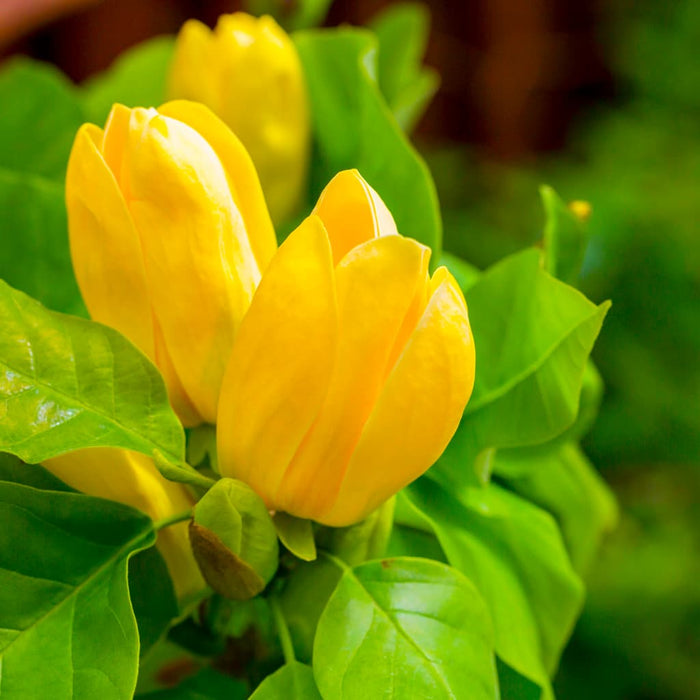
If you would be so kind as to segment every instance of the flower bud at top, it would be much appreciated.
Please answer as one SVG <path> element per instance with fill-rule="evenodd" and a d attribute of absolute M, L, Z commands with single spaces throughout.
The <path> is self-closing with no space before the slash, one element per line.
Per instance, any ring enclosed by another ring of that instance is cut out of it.
<path fill-rule="evenodd" d="M 104 130 L 88 123 L 76 135 L 68 167 L 66 189 L 71 254 L 77 281 L 92 318 L 118 329 L 138 347 L 162 370 L 172 405 L 186 426 L 215 421 L 220 385 L 238 326 L 250 303 L 262 273 L 276 249 L 275 236 L 253 164 L 237 137 L 203 105 L 179 101 L 154 109 L 131 109 L 115 104 Z"/>
<path fill-rule="evenodd" d="M 235 132 L 249 152 L 258 171 L 267 202 L 274 221 L 281 222 L 292 216 L 302 200 L 308 166 L 310 129 L 307 97 L 300 59 L 290 38 L 270 16 L 256 18 L 244 13 L 221 15 L 213 32 L 199 21 L 191 20 L 184 24 L 178 36 L 169 79 L 169 93 L 170 97 L 195 100 L 208 106 Z"/>

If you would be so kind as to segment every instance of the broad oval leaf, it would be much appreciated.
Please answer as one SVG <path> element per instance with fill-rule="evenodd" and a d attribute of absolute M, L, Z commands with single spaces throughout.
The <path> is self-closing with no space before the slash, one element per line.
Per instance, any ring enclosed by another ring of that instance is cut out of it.
<path fill-rule="evenodd" d="M 153 544 L 155 537 L 152 521 L 146 516 L 126 506 L 73 493 L 42 491 L 18 484 L 0 483 L 0 614 L 0 694 L 3 700 L 97 698 L 108 700 L 127 700 L 133 696 L 137 675 L 139 642 L 127 584 L 127 563 L 130 555 Z"/>
<path fill-rule="evenodd" d="M 317 153 L 312 170 L 313 201 L 330 179 L 342 169 L 356 168 L 382 198 L 391 212 L 402 235 L 413 238 L 433 248 L 435 261 L 441 246 L 442 228 L 436 190 L 427 166 L 398 126 L 378 88 L 376 60 L 377 40 L 369 31 L 357 29 L 341 28 L 305 31 L 295 34 L 294 40 L 301 57 L 310 97 L 314 139 Z"/>
<path fill-rule="evenodd" d="M 487 603 L 494 623 L 496 652 L 512 669 L 541 686 L 546 697 L 550 690 L 550 675 L 556 668 L 560 654 L 571 633 L 583 601 L 583 585 L 571 564 L 555 521 L 543 510 L 494 484 L 484 487 L 470 487 L 457 497 L 429 478 L 423 477 L 404 492 L 417 513 L 434 531 L 450 563 L 472 581 Z"/>
<path fill-rule="evenodd" d="M 34 300 L 0 281 L 0 450 L 14 454 L 27 462 L 36 463 L 66 452 L 88 447 L 104 446 L 130 449 L 151 455 L 158 450 L 175 463 L 181 463 L 184 456 L 184 431 L 169 404 L 164 383 L 158 371 L 141 352 L 116 331 L 97 323 L 50 311 Z"/>
<path fill-rule="evenodd" d="M 0 73 L 0 163 L 0 167 L 10 170 L 44 176 L 53 179 L 62 184 L 73 139 L 84 118 L 82 107 L 74 86 L 55 67 L 46 64 L 22 58 L 10 61 Z"/>
<path fill-rule="evenodd" d="M 0 167 L 0 210 L 2 214 L 2 254 L 0 258 L 0 278 L 35 298 L 52 310 L 87 316 L 74 275 L 70 256 L 63 182 L 25 173 L 6 170 Z"/>
<path fill-rule="evenodd" d="M 316 685 L 311 667 L 297 661 L 285 665 L 269 676 L 260 684 L 254 693 L 250 696 L 250 700 L 322 700 Z"/>
<path fill-rule="evenodd" d="M 105 121 L 114 103 L 118 102 L 129 107 L 157 107 L 166 101 L 167 76 L 174 49 L 174 36 L 160 36 L 141 43 L 120 55 L 113 65 L 107 70 L 86 82 L 81 89 L 84 106 L 89 121 L 102 125 Z"/>
<path fill-rule="evenodd" d="M 584 372 L 588 358 L 610 304 L 595 305 L 578 291 L 554 278 L 542 269 L 538 250 L 530 249 L 510 257 L 487 270 L 466 293 L 472 329 L 477 347 L 477 367 L 474 390 L 456 434 L 438 463 L 437 472 L 457 486 L 474 481 L 475 460 L 478 454 L 490 448 L 541 444 L 557 436 L 574 423 L 577 416 Z"/>
<path fill-rule="evenodd" d="M 324 700 L 354 700 L 361 697 L 450 699 L 465 698 L 472 700 L 498 699 L 498 691 L 491 625 L 486 607 L 473 585 L 459 572 L 444 564 L 424 559 L 399 558 L 369 562 L 353 569 L 347 567 L 320 619 L 314 643 L 313 664 L 315 678 Z"/>

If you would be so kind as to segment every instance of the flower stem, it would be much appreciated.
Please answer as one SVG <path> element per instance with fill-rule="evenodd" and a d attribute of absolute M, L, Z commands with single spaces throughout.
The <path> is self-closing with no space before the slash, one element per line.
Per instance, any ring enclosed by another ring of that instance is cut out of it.
<path fill-rule="evenodd" d="M 287 625 L 277 596 L 273 595 L 268 599 L 277 630 L 286 665 L 292 663 L 296 660 L 291 636 Z"/>
<path fill-rule="evenodd" d="M 157 532 L 172 525 L 191 519 L 192 515 L 192 508 L 188 509 L 188 510 L 154 521 L 154 527 Z"/>

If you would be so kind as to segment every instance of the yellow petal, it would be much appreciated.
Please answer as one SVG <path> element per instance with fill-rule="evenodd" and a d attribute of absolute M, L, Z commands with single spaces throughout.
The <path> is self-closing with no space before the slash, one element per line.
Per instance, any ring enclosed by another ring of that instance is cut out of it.
<path fill-rule="evenodd" d="M 158 109 L 159 113 L 178 120 L 186 124 L 202 135 L 215 152 L 226 172 L 234 202 L 240 212 L 260 271 L 264 271 L 277 248 L 275 233 L 265 201 L 258 176 L 250 156 L 241 142 L 224 123 L 202 104 L 180 100 L 167 103 Z"/>
<path fill-rule="evenodd" d="M 168 481 L 159 472 L 150 458 L 138 453 L 114 448 L 89 448 L 51 458 L 42 465 L 71 487 L 92 496 L 104 498 L 137 508 L 151 517 L 154 521 L 180 513 L 192 507 L 194 500 L 183 485 Z M 188 542 L 186 522 L 160 531 L 158 546 L 165 560 L 174 583 L 178 598 L 182 600 L 204 589 L 206 585 L 201 576 Z"/>
<path fill-rule="evenodd" d="M 367 241 L 346 255 L 336 269 L 336 282 L 340 327 L 337 358 L 325 402 L 317 418 L 294 458 L 281 484 L 277 501 L 278 507 L 295 515 L 314 519 L 334 501 L 352 453 L 388 373 L 395 345 L 406 323 L 407 316 L 413 315 L 411 331 L 417 320 L 415 301 L 424 299 L 430 250 L 410 239 L 392 236 Z"/>
<path fill-rule="evenodd" d="M 190 19 L 182 27 L 178 35 L 168 77 L 168 94 L 177 96 L 183 99 L 201 102 L 218 112 L 221 100 L 218 75 L 216 69 L 216 54 L 214 50 L 214 37 L 210 29 L 198 20 Z"/>
<path fill-rule="evenodd" d="M 207 421 L 214 422 L 221 381 L 237 327 L 249 304 L 260 276 L 248 239 L 244 223 L 232 199 L 226 174 L 215 152 L 203 137 L 186 124 L 160 115 L 154 110 L 133 109 L 122 179 L 122 189 L 141 240 L 153 311 L 159 323 L 172 365 L 185 391 L 200 415 Z"/>
<path fill-rule="evenodd" d="M 101 155 L 103 131 L 92 125 L 84 125 L 77 134 L 69 161 L 66 183 L 66 200 L 69 223 L 71 256 L 75 273 L 83 298 L 92 318 L 119 330 L 152 359 L 154 358 L 154 341 L 148 290 L 140 242 L 125 202 L 114 177 Z"/>
<path fill-rule="evenodd" d="M 262 280 L 238 334 L 222 387 L 217 427 L 219 466 L 222 474 L 245 481 L 265 500 L 269 507 L 276 508 L 275 493 L 286 468 L 316 416 L 327 390 L 337 342 L 337 310 L 331 252 L 326 233 L 319 219 L 311 215 L 294 231 L 279 249 Z"/>
<path fill-rule="evenodd" d="M 373 238 L 397 234 L 396 225 L 391 214 L 377 193 L 364 179 L 357 170 L 347 170 L 339 173 L 330 181 L 320 196 L 313 213 L 319 216 L 325 226 L 332 244 L 334 260 L 336 264 L 354 247 Z"/>
<path fill-rule="evenodd" d="M 475 353 L 465 302 L 455 280 L 442 268 L 435 273 L 433 282 L 434 292 L 419 323 L 390 375 L 366 425 L 350 461 L 337 501 L 319 520 L 327 525 L 342 526 L 359 521 L 392 495 L 426 471 L 442 453 L 457 427 L 473 387 L 475 363 Z"/>

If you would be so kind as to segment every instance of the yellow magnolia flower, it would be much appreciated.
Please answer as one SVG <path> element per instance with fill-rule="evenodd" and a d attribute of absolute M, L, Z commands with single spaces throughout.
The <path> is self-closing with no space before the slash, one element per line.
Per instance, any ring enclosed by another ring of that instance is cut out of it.
<path fill-rule="evenodd" d="M 361 520 L 396 492 L 427 470 L 441 454 L 455 431 L 474 384 L 475 354 L 465 301 L 453 277 L 444 267 L 428 276 L 429 249 L 414 240 L 400 236 L 385 204 L 355 170 L 337 174 L 322 194 L 314 211 L 279 248 L 262 280 L 237 337 L 222 387 L 218 417 L 219 466 L 222 474 L 245 481 L 262 496 L 269 508 L 334 526 L 345 526 Z"/>
<path fill-rule="evenodd" d="M 148 515 L 155 521 L 181 513 L 191 508 L 195 501 L 184 485 L 168 481 L 160 474 L 150 458 L 135 452 L 113 448 L 88 448 L 51 458 L 42 465 L 71 487 L 89 495 L 108 499 L 137 508 Z M 169 570 L 179 600 L 185 602 L 204 590 L 206 586 L 190 547 L 187 521 L 164 528 L 159 532 L 157 544 Z"/>
<path fill-rule="evenodd" d="M 177 100 L 154 110 L 115 105 L 103 130 L 88 123 L 78 131 L 69 162 L 66 189 L 71 254 L 77 281 L 92 318 L 118 329 L 145 353 L 163 372 L 173 407 L 186 425 L 215 421 L 220 385 L 237 328 L 249 305 L 263 271 L 276 249 L 275 237 L 254 167 L 242 144 L 221 121 L 202 105 Z"/>
<path fill-rule="evenodd" d="M 277 222 L 283 221 L 293 214 L 301 201 L 308 166 L 310 130 L 307 97 L 300 59 L 290 38 L 270 16 L 256 18 L 243 13 L 220 16 L 214 32 L 198 21 L 190 20 L 184 24 L 178 37 L 169 80 L 170 97 L 195 100 L 208 106 L 237 134 L 249 152 L 257 169 L 273 219 Z"/>

